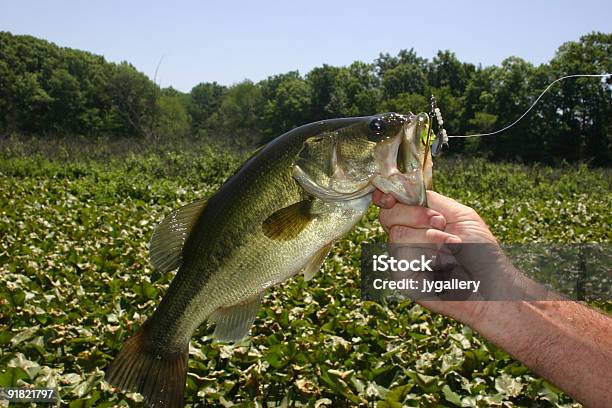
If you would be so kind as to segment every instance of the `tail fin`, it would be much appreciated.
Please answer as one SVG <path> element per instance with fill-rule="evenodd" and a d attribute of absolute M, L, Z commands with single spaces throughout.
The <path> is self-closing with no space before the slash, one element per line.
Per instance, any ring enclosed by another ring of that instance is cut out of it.
<path fill-rule="evenodd" d="M 110 384 L 125 391 L 139 392 L 151 408 L 181 408 L 185 405 L 183 399 L 187 372 L 188 350 L 188 344 L 183 350 L 174 352 L 166 352 L 153 349 L 144 342 L 146 338 L 143 325 L 136 334 L 127 341 L 123 348 L 107 370 L 105 378 Z"/>

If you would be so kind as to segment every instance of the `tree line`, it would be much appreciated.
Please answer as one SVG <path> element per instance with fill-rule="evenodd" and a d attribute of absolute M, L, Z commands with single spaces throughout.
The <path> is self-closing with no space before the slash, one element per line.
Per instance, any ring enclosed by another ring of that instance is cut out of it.
<path fill-rule="evenodd" d="M 550 82 L 567 74 L 612 72 L 612 34 L 594 32 L 560 46 L 551 62 L 536 66 L 518 57 L 509 57 L 498 66 L 483 67 L 460 61 L 451 51 L 440 51 L 430 60 L 420 57 L 412 50 L 401 50 L 397 55 L 381 54 L 371 63 L 356 61 L 344 67 L 322 65 L 303 75 L 296 71 L 275 75 L 256 83 L 246 80 L 227 87 L 214 82 L 199 83 L 187 94 L 171 88 L 160 88 L 155 82 L 126 62 L 116 64 L 88 52 L 61 47 L 37 38 L 0 32 L 0 130 L 2 134 L 23 133 L 51 137 L 56 135 L 115 136 L 165 138 L 188 136 L 216 139 L 232 145 L 250 148 L 262 144 L 299 125 L 327 118 L 368 115 L 386 111 L 407 112 L 429 111 L 429 95 L 434 94 L 442 111 L 448 133 L 459 135 L 488 132 L 501 128 L 518 118 Z M 483 154 L 495 159 L 548 162 L 569 161 L 588 161 L 597 165 L 610 165 L 611 147 L 612 80 L 578 78 L 556 84 L 526 118 L 502 135 L 488 138 L 452 139 L 451 151 L 466 154 Z"/>

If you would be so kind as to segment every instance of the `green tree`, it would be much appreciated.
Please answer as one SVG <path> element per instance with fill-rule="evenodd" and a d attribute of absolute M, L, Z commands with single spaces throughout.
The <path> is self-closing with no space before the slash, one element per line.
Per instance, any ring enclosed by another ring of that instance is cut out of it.
<path fill-rule="evenodd" d="M 42 131 L 47 123 L 47 118 L 53 99 L 41 85 L 40 74 L 31 72 L 25 72 L 14 76 L 13 94 L 11 99 L 16 103 L 12 110 L 15 112 L 16 126 L 20 129 L 31 132 Z"/>
<path fill-rule="evenodd" d="M 612 81 L 609 77 L 607 83 L 590 78 L 579 78 L 562 82 L 553 92 L 559 124 L 555 129 L 555 134 L 548 133 L 547 137 L 554 146 L 550 154 L 574 160 L 585 160 L 592 158 L 596 164 L 610 166 L 612 158 L 611 118 L 612 114 Z M 594 32 L 580 38 L 579 42 L 569 42 L 560 46 L 550 65 L 554 77 L 579 73 L 587 74 L 612 72 L 612 34 Z"/>
<path fill-rule="evenodd" d="M 172 88 L 167 88 L 162 90 L 157 100 L 157 115 L 155 127 L 155 135 L 158 137 L 179 137 L 188 135 L 191 130 L 191 117 L 187 109 L 188 103 L 187 95 L 185 95 Z"/>
<path fill-rule="evenodd" d="M 221 140 L 231 145 L 237 145 L 242 147 L 255 146 L 261 143 L 262 137 L 261 131 L 259 127 L 263 113 L 263 99 L 261 88 L 249 80 L 245 80 L 230 87 L 225 94 L 217 111 L 211 115 L 206 124 L 206 126 L 214 131 Z"/>
<path fill-rule="evenodd" d="M 306 77 L 308 83 L 312 91 L 312 95 L 311 118 L 313 121 L 344 116 L 348 115 L 347 99 L 346 92 L 339 86 L 336 81 L 341 69 L 325 64 L 321 67 L 317 67 L 311 70 Z"/>
<path fill-rule="evenodd" d="M 382 97 L 374 65 L 356 61 L 348 67 L 333 67 L 326 65 L 312 69 L 306 77 L 312 91 L 311 121 L 340 117 L 370 115 L 375 113 Z"/>
<path fill-rule="evenodd" d="M 49 124 L 52 130 L 59 132 L 79 133 L 83 131 L 83 127 L 80 119 L 84 106 L 78 80 L 64 68 L 59 68 L 54 70 L 48 82 L 49 95 L 52 100 L 50 105 L 49 118 Z"/>
<path fill-rule="evenodd" d="M 381 111 L 391 112 L 406 113 L 410 112 L 414 113 L 425 112 L 430 112 L 429 99 L 423 95 L 418 93 L 401 93 L 394 98 L 388 99 L 381 103 Z"/>
<path fill-rule="evenodd" d="M 496 125 L 497 130 L 509 124 L 522 115 L 534 101 L 535 97 L 530 81 L 534 71 L 533 65 L 517 57 L 511 57 L 504 60 L 499 68 L 494 73 L 495 86 L 492 93 L 494 98 L 493 113 L 498 119 Z M 527 159 L 533 155 L 537 155 L 538 149 L 541 149 L 541 139 L 532 126 L 534 117 L 530 115 L 526 117 L 510 129 L 499 136 L 488 138 L 482 142 L 490 147 L 496 157 L 507 159 Z"/>
<path fill-rule="evenodd" d="M 269 140 L 297 126 L 307 123 L 310 119 L 311 97 L 312 92 L 308 83 L 300 76 L 298 72 L 294 71 L 288 73 L 274 76 L 262 81 L 258 84 L 262 90 L 262 96 L 265 101 L 261 129 Z"/>
<path fill-rule="evenodd" d="M 612 34 L 594 32 L 562 45 L 551 62 L 536 67 L 517 57 L 506 58 L 500 66 L 483 68 L 460 62 L 454 53 L 448 50 L 438 52 L 431 62 L 417 55 L 413 49 L 403 49 L 396 55 L 382 54 L 371 64 L 359 61 L 343 67 L 325 65 L 313 69 L 303 77 L 296 72 L 273 76 L 257 84 L 245 80 L 228 88 L 214 82 L 197 84 L 187 95 L 170 88 L 163 90 L 128 63 L 114 64 L 97 55 L 56 45 L 33 37 L 0 32 L 0 132 L 24 132 L 39 135 L 68 134 L 137 136 L 160 136 L 185 135 L 190 132 L 217 135 L 233 144 L 252 146 L 305 123 L 328 118 L 369 115 L 382 111 L 429 111 L 429 96 L 434 93 L 442 110 L 446 128 L 450 134 L 484 133 L 502 128 L 520 117 L 548 84 L 561 76 L 580 73 L 602 73 L 612 71 Z M 452 151 L 485 153 L 496 159 L 555 162 L 560 160 L 589 161 L 598 165 L 611 165 L 612 81 L 603 82 L 590 78 L 566 80 L 552 88 L 523 120 L 502 134 L 480 139 L 453 139 Z"/>
<path fill-rule="evenodd" d="M 218 84 L 217 82 L 207 83 L 201 83 L 193 87 L 190 92 L 190 96 L 189 113 L 191 117 L 192 125 L 194 132 L 196 132 L 204 127 L 211 115 L 219 109 L 223 97 L 227 91 L 226 87 Z"/>
<path fill-rule="evenodd" d="M 350 116 L 362 116 L 371 115 L 377 113 L 382 96 L 380 88 L 380 81 L 376 75 L 375 66 L 372 64 L 368 64 L 361 61 L 354 61 L 348 68 L 344 70 L 344 85 L 349 101 L 350 106 L 349 110 Z"/>
<path fill-rule="evenodd" d="M 402 64 L 409 65 L 413 65 L 417 67 L 422 71 L 425 72 L 427 65 L 427 59 L 418 56 L 412 47 L 409 51 L 405 49 L 400 50 L 397 56 L 392 56 L 387 53 L 381 53 L 374 63 L 376 72 L 379 78 L 383 78 L 386 72 Z"/>
<path fill-rule="evenodd" d="M 471 64 L 461 63 L 453 52 L 446 50 L 444 51 L 438 51 L 437 56 L 433 58 L 432 62 L 428 64 L 427 70 L 428 82 L 432 87 L 438 87 L 449 86 L 454 96 L 459 96 L 463 95 L 467 84 L 471 76 L 475 71 L 475 67 Z"/>
<path fill-rule="evenodd" d="M 385 71 L 382 81 L 383 93 L 386 98 L 393 98 L 402 93 L 416 93 L 423 94 L 427 85 L 427 82 L 425 74 L 421 67 L 420 67 L 415 64 L 401 64 Z"/>
<path fill-rule="evenodd" d="M 155 119 L 157 112 L 157 100 L 158 88 L 150 79 L 126 62 L 114 66 L 109 80 L 108 91 L 113 103 L 111 113 L 115 127 L 115 132 L 120 133 L 152 136 Z"/>

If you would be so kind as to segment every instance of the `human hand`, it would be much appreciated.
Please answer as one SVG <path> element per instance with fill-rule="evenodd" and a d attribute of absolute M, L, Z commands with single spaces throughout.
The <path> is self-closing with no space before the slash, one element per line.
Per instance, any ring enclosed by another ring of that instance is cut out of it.
<path fill-rule="evenodd" d="M 380 222 L 389 236 L 389 243 L 407 245 L 438 244 L 440 248 L 438 259 L 452 259 L 459 267 L 454 269 L 451 276 L 472 279 L 480 282 L 479 297 L 470 297 L 466 300 L 457 301 L 445 300 L 431 300 L 430 296 L 426 298 L 414 292 L 408 293 L 411 298 L 427 308 L 454 318 L 464 323 L 472 325 L 477 324 L 486 308 L 486 302 L 481 299 L 492 298 L 500 295 L 512 298 L 521 296 L 516 290 L 517 272 L 506 260 L 495 238 L 483 220 L 473 209 L 454 200 L 432 191 L 427 191 L 427 201 L 429 207 L 409 206 L 397 202 L 394 197 L 377 190 L 373 197 L 375 204 L 381 207 Z"/>
<path fill-rule="evenodd" d="M 482 219 L 473 209 L 454 200 L 432 191 L 427 191 L 427 199 L 428 207 L 410 206 L 400 203 L 390 194 L 384 194 L 380 190 L 376 190 L 373 196 L 374 203 L 380 207 L 380 221 L 383 227 L 388 234 L 391 243 L 431 243 L 444 244 L 477 243 L 497 244 L 496 239 Z"/>
<path fill-rule="evenodd" d="M 502 296 L 503 301 L 470 300 L 454 301 L 419 299 L 418 295 L 412 299 L 431 310 L 453 318 L 470 326 L 491 342 L 504 349 L 512 356 L 563 390 L 586 406 L 601 407 L 608 406 L 612 376 L 610 369 L 612 361 L 612 319 L 575 302 L 569 301 L 524 276 L 507 260 L 486 224 L 473 209 L 432 191 L 427 191 L 428 208 L 397 203 L 394 197 L 376 191 L 373 196 L 375 204 L 381 207 L 380 220 L 392 244 L 413 244 L 418 249 L 425 244 L 432 244 L 446 253 L 450 253 L 471 279 L 480 279 L 484 291 Z"/>

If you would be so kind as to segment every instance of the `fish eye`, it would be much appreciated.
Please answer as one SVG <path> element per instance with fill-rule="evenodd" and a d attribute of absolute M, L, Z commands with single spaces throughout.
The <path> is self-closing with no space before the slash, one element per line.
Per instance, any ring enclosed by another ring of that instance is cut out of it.
<path fill-rule="evenodd" d="M 380 142 L 383 138 L 384 131 L 386 127 L 385 123 L 383 119 L 378 117 L 372 120 L 369 124 L 369 128 L 371 132 L 368 136 L 369 141 Z"/>
<path fill-rule="evenodd" d="M 378 117 L 377 117 L 370 122 L 369 126 L 370 130 L 371 130 L 376 133 L 381 133 L 383 132 L 385 128 L 385 124 L 382 118 Z"/>

